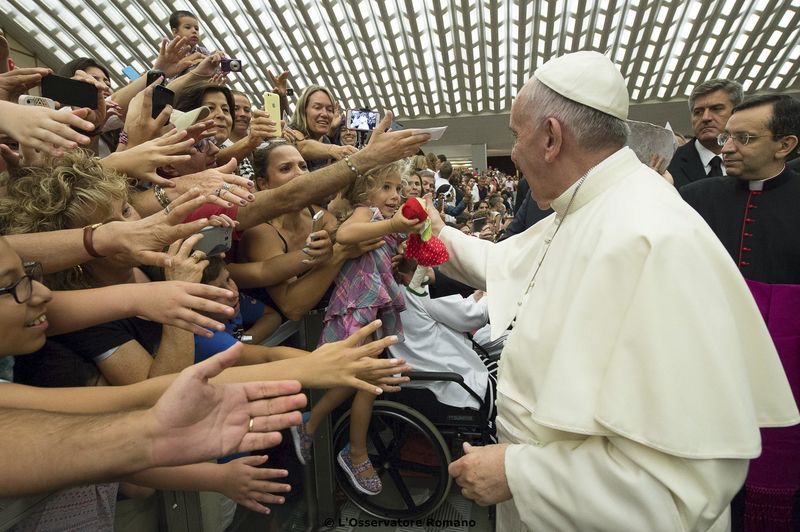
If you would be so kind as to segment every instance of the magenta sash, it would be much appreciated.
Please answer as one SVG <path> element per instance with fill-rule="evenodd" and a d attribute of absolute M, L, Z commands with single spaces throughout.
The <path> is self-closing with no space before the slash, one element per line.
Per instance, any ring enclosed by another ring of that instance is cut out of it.
<path fill-rule="evenodd" d="M 745 510 L 744 523 L 746 531 L 788 531 L 800 529 L 800 523 L 792 523 L 792 512 L 795 498 L 800 490 L 800 424 L 789 428 L 761 428 L 762 452 L 760 457 L 751 461 L 745 487 Z M 791 387 L 796 403 L 800 404 L 800 285 L 773 285 L 746 280 L 770 332 Z"/>

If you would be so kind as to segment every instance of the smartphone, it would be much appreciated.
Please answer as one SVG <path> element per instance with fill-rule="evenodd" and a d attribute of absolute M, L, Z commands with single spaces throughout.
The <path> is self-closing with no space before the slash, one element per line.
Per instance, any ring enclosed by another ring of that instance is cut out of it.
<path fill-rule="evenodd" d="M 146 81 L 146 86 L 150 86 L 152 84 L 160 77 L 166 78 L 163 72 L 157 69 L 152 69 L 147 72 Z M 162 78 L 162 85 L 164 80 Z"/>
<path fill-rule="evenodd" d="M 153 90 L 152 97 L 152 117 L 153 119 L 157 118 L 167 105 L 172 105 L 173 103 L 175 94 L 172 90 L 168 89 L 162 85 L 156 85 Z"/>
<path fill-rule="evenodd" d="M 269 117 L 277 123 L 276 125 L 277 129 L 276 137 L 282 137 L 282 131 L 280 121 L 280 99 L 277 94 L 270 92 L 266 92 L 263 94 L 264 106 L 264 111 L 268 113 Z"/>
<path fill-rule="evenodd" d="M 350 129 L 354 129 L 360 131 L 372 131 L 376 126 L 379 119 L 379 113 L 376 111 L 349 109 L 347 113 L 345 121 L 346 127 Z"/>
<path fill-rule="evenodd" d="M 47 107 L 51 109 L 55 109 L 55 102 L 51 99 L 37 96 L 25 95 L 21 95 L 18 100 L 18 105 L 38 106 Z"/>
<path fill-rule="evenodd" d="M 479 233 L 485 226 L 487 221 L 487 217 L 479 217 L 472 220 L 472 229 L 473 233 Z"/>
<path fill-rule="evenodd" d="M 46 98 L 59 102 L 62 106 L 71 106 L 77 108 L 84 108 L 97 109 L 98 90 L 94 85 L 81 81 L 50 74 L 42 78 L 41 87 L 41 95 Z"/>
<path fill-rule="evenodd" d="M 311 232 L 312 234 L 321 230 L 322 230 L 324 224 L 323 219 L 324 215 L 324 211 L 320 210 L 313 215 L 312 222 L 312 227 Z M 312 237 L 313 240 L 316 240 L 316 237 Z"/>
<path fill-rule="evenodd" d="M 130 81 L 134 81 L 141 77 L 139 73 L 131 66 L 127 66 L 122 69 L 122 74 Z"/>
<path fill-rule="evenodd" d="M 227 58 L 220 61 L 220 70 L 223 72 L 241 72 L 243 67 L 243 62 L 239 59 Z"/>
<path fill-rule="evenodd" d="M 198 250 L 203 252 L 209 257 L 219 255 L 229 250 L 231 246 L 233 228 L 227 227 L 220 227 L 208 226 L 199 231 L 204 237 L 193 247 L 193 251 Z"/>

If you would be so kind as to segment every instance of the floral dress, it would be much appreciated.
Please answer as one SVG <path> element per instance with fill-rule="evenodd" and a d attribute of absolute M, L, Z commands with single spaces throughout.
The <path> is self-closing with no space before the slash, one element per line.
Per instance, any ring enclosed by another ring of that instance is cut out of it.
<path fill-rule="evenodd" d="M 405 301 L 402 291 L 393 277 L 391 260 L 403 238 L 398 234 L 390 234 L 383 237 L 386 245 L 345 263 L 338 275 L 335 288 L 326 312 L 320 344 L 342 340 L 376 319 L 382 319 L 382 326 L 378 333 L 378 338 L 397 334 L 402 342 L 402 326 L 400 314 L 405 308 Z M 384 219 L 377 208 L 372 207 L 372 222 Z"/>

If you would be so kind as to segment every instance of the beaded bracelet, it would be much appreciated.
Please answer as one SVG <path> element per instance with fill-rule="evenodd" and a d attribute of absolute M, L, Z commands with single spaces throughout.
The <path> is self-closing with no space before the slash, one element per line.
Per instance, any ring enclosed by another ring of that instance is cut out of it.
<path fill-rule="evenodd" d="M 352 163 L 351 163 L 349 155 L 344 155 L 343 160 L 356 177 L 357 179 L 361 179 L 364 177 Z"/>
<path fill-rule="evenodd" d="M 169 205 L 171 201 L 167 196 L 164 190 L 161 186 L 156 184 L 153 188 L 155 196 L 162 208 L 166 209 Z"/>

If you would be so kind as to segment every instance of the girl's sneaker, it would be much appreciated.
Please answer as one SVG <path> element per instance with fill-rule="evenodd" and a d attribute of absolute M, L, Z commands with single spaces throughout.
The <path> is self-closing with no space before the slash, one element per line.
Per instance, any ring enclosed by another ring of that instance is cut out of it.
<path fill-rule="evenodd" d="M 365 462 L 357 464 L 353 464 L 350 455 L 350 446 L 348 443 L 337 456 L 337 462 L 344 471 L 353 487 L 359 491 L 367 495 L 376 495 L 380 493 L 382 489 L 382 484 L 378 475 L 373 468 L 373 474 L 368 477 L 361 477 L 359 474 L 371 468 L 371 463 L 368 458 Z"/>
<path fill-rule="evenodd" d="M 301 425 L 290 427 L 290 431 L 292 438 L 296 454 L 299 461 L 302 465 L 306 465 L 311 459 L 311 449 L 313 442 L 313 436 L 307 433 L 305 429 L 307 421 L 310 417 L 310 412 L 303 413 L 303 419 Z"/>

